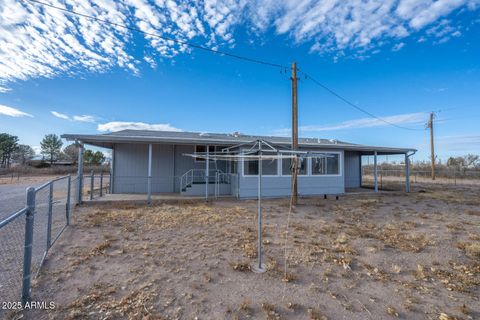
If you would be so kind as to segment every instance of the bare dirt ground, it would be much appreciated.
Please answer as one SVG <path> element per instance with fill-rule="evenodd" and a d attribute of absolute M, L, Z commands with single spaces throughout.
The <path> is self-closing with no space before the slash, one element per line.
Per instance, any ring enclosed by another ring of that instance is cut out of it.
<path fill-rule="evenodd" d="M 287 234 L 288 199 L 264 201 L 264 245 L 268 271 L 264 274 L 253 274 L 248 267 L 256 258 L 256 201 L 222 200 L 207 204 L 203 202 L 159 203 L 151 207 L 134 205 L 83 207 L 76 211 L 75 225 L 67 230 L 52 251 L 42 272 L 31 290 L 35 301 L 55 301 L 55 310 L 26 313 L 24 318 L 83 319 L 376 319 L 392 318 L 411 319 L 480 319 L 480 191 L 476 188 L 462 186 L 430 186 L 422 190 L 417 186 L 414 193 L 359 194 L 333 199 L 301 199 L 291 216 Z M 285 237 L 288 250 L 285 258 Z"/>

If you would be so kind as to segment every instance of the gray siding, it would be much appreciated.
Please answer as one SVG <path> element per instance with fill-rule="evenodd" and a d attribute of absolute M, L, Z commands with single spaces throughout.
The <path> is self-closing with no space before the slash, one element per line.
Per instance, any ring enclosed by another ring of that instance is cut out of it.
<path fill-rule="evenodd" d="M 147 193 L 148 162 L 148 144 L 115 144 L 115 151 L 114 182 L 114 193 Z M 156 193 L 165 192 L 174 192 L 174 176 L 173 145 L 168 145 L 154 144 L 152 147 L 152 192 Z"/>
<path fill-rule="evenodd" d="M 205 162 L 196 162 L 194 158 L 183 155 L 195 152 L 195 145 L 182 145 L 152 144 L 152 193 L 159 193 L 180 192 L 180 177 L 190 169 L 205 169 Z M 147 193 L 148 161 L 148 144 L 141 144 L 133 143 L 131 144 L 116 144 L 114 148 L 115 152 L 114 165 L 114 193 Z M 226 173 L 227 167 L 225 161 L 210 161 L 210 169 L 219 169 Z"/>
<path fill-rule="evenodd" d="M 319 175 L 314 175 L 298 176 L 298 194 L 305 196 L 312 195 L 335 194 L 341 194 L 345 192 L 343 168 L 343 152 L 340 152 L 339 175 L 327 175 L 323 176 Z M 291 192 L 291 176 L 263 176 L 262 183 L 262 195 L 266 197 L 275 197 L 290 196 Z M 238 193 L 240 198 L 253 198 L 257 197 L 258 189 L 258 180 L 257 176 L 245 176 L 242 174 L 243 166 L 240 162 L 239 187 Z M 329 152 L 329 150 L 316 150 L 319 152 Z M 308 167 L 312 167 L 310 163 Z"/>
<path fill-rule="evenodd" d="M 361 186 L 360 160 L 360 154 L 356 152 L 345 152 L 345 159 L 344 163 L 345 163 L 344 169 L 345 175 L 345 188 L 357 188 Z"/>

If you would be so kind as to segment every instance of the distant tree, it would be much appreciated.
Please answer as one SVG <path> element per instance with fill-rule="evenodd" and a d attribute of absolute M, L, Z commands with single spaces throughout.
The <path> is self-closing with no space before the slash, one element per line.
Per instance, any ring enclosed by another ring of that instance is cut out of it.
<path fill-rule="evenodd" d="M 18 145 L 18 137 L 16 136 L 11 135 L 7 133 L 0 133 L 0 149 L 1 167 L 10 167 L 11 157 L 13 153 L 16 149 Z"/>
<path fill-rule="evenodd" d="M 12 160 L 23 165 L 24 164 L 35 156 L 35 152 L 31 146 L 27 145 L 20 144 L 13 153 L 12 156 Z"/>
<path fill-rule="evenodd" d="M 469 168 L 473 168 L 480 164 L 480 156 L 478 155 L 468 154 L 464 156 L 454 157 L 450 157 L 447 161 L 447 166 L 455 168 L 464 172 Z"/>
<path fill-rule="evenodd" d="M 51 165 L 55 159 L 56 160 L 59 155 L 61 151 L 61 148 L 63 144 L 60 137 L 55 134 L 47 134 L 43 139 L 40 144 L 41 146 L 41 153 L 46 156 L 47 156 L 50 163 Z"/>
<path fill-rule="evenodd" d="M 105 160 L 105 158 L 104 154 L 100 151 L 93 152 L 92 150 L 85 150 L 83 158 L 85 163 L 90 164 L 98 165 L 102 164 Z"/>
<path fill-rule="evenodd" d="M 468 167 L 473 167 L 477 166 L 478 163 L 479 165 L 480 156 L 478 155 L 470 154 L 466 154 L 468 155 L 464 156 L 465 162 L 465 166 Z"/>
<path fill-rule="evenodd" d="M 75 143 L 73 143 L 64 148 L 63 152 L 65 156 L 65 158 L 76 163 L 78 160 L 78 156 L 79 152 L 78 147 Z"/>

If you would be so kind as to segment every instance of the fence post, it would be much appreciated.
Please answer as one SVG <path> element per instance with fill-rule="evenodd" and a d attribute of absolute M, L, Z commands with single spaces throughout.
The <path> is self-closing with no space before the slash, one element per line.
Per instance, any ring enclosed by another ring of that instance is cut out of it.
<path fill-rule="evenodd" d="M 29 187 L 26 192 L 27 201 L 26 212 L 25 234 L 24 255 L 23 270 L 22 293 L 22 305 L 25 305 L 30 299 L 31 270 L 32 251 L 33 241 L 34 211 L 35 213 L 35 188 Z"/>
<path fill-rule="evenodd" d="M 53 196 L 53 182 L 50 182 L 49 188 L 48 207 L 48 213 L 47 230 L 46 249 L 45 254 L 47 253 L 51 245 L 51 232 L 52 222 Z"/>
<path fill-rule="evenodd" d="M 78 182 L 77 180 L 78 186 L 78 188 L 77 193 L 78 191 L 77 200 L 77 204 L 82 204 L 83 198 L 82 200 L 83 192 L 83 178 L 84 180 L 83 173 L 83 154 L 84 150 L 83 145 L 79 144 L 79 150 L 78 148 L 79 153 L 78 160 L 78 170 L 77 174 Z"/>
<path fill-rule="evenodd" d="M 457 185 L 456 172 L 456 168 L 454 168 L 454 185 Z"/>
<path fill-rule="evenodd" d="M 93 200 L 94 183 L 94 172 L 92 169 L 91 173 L 91 177 L 90 190 L 90 200 Z"/>
<path fill-rule="evenodd" d="M 104 196 L 103 195 L 103 169 L 100 174 L 100 197 Z"/>
<path fill-rule="evenodd" d="M 67 181 L 67 191 L 66 210 L 66 224 L 69 225 L 70 223 L 70 208 L 71 202 L 70 204 L 71 190 L 71 175 L 69 175 Z"/>

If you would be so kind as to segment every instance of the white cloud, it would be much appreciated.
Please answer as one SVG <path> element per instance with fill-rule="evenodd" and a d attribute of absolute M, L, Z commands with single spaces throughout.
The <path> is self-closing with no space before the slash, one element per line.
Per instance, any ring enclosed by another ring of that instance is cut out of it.
<path fill-rule="evenodd" d="M 391 40 L 396 42 L 415 33 L 424 33 L 426 28 L 440 27 L 434 34 L 450 31 L 440 41 L 445 41 L 450 36 L 461 36 L 460 27 L 456 26 L 451 30 L 440 24 L 455 10 L 479 10 L 479 0 L 371 0 L 367 1 L 313 0 L 215 0 L 193 1 L 171 0 L 67 0 L 49 2 L 56 6 L 63 7 L 122 25 L 138 28 L 145 32 L 156 34 L 179 41 L 190 41 L 214 48 L 235 46 L 235 32 L 244 26 L 247 30 L 250 43 L 263 42 L 262 38 L 274 31 L 276 35 L 285 35 L 296 43 L 307 43 L 313 52 L 320 52 L 338 58 L 351 51 L 361 58 L 367 57 L 366 52 L 386 44 Z M 41 77 L 49 78 L 67 74 L 72 75 L 85 72 L 104 72 L 114 67 L 119 67 L 139 75 L 139 61 L 144 60 L 154 68 L 158 65 L 153 57 L 172 57 L 185 52 L 190 52 L 190 48 L 170 40 L 144 35 L 147 46 L 143 57 L 134 57 L 138 50 L 131 44 L 134 36 L 132 31 L 113 25 L 109 25 L 26 1 L 2 0 L 0 6 L 0 92 L 8 91 L 10 82 Z"/>
<path fill-rule="evenodd" d="M 27 113 L 15 108 L 3 105 L 0 105 L 0 115 L 3 115 L 13 117 L 32 117 L 34 116 L 28 113 Z"/>
<path fill-rule="evenodd" d="M 169 124 L 151 124 L 140 122 L 131 122 L 113 121 L 115 122 L 110 122 L 102 124 L 98 124 L 97 130 L 101 132 L 112 132 L 124 130 L 128 129 L 141 130 L 145 130 L 168 131 L 174 131 L 178 132 L 183 130 L 174 127 Z"/>
<path fill-rule="evenodd" d="M 61 113 L 56 111 L 51 111 L 51 114 L 56 117 L 62 119 L 71 121 L 84 122 L 91 123 L 95 123 L 96 121 L 96 117 L 91 115 L 76 115 L 72 116 L 72 117 L 66 114 Z"/>
<path fill-rule="evenodd" d="M 437 143 L 437 150 L 447 150 L 451 152 L 455 152 L 474 153 L 478 154 L 480 149 L 480 135 L 476 134 L 466 134 L 464 135 L 441 136 L 436 139 Z"/>
<path fill-rule="evenodd" d="M 399 43 L 393 46 L 392 51 L 396 52 L 397 51 L 401 50 L 405 45 L 405 44 L 406 43 L 403 42 Z"/>
<path fill-rule="evenodd" d="M 95 117 L 91 115 L 77 115 L 73 116 L 73 118 L 74 122 L 75 121 L 91 123 L 95 123 Z"/>
<path fill-rule="evenodd" d="M 51 111 L 51 114 L 56 117 L 62 119 L 67 120 L 71 120 L 71 119 L 68 115 L 55 111 Z"/>
<path fill-rule="evenodd" d="M 348 129 L 355 129 L 379 127 L 389 126 L 390 124 L 401 125 L 408 125 L 423 124 L 427 121 L 428 113 L 422 112 L 413 113 L 394 115 L 380 118 L 383 120 L 372 118 L 363 118 L 346 121 L 337 124 L 321 125 L 314 125 L 300 126 L 298 130 L 302 133 L 320 132 L 327 131 L 332 131 Z M 289 135 L 291 131 L 290 127 L 283 129 L 275 130 L 275 133 L 281 135 Z"/>

